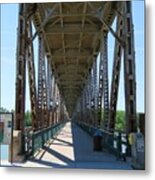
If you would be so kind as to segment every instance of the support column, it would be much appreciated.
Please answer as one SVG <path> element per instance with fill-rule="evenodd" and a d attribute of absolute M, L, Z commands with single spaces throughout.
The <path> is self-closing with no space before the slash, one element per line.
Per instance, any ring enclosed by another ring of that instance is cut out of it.
<path fill-rule="evenodd" d="M 28 69 L 29 83 L 30 99 L 31 106 L 32 120 L 32 127 L 34 131 L 37 130 L 38 126 L 36 110 L 37 106 L 36 97 L 36 85 L 35 72 L 34 59 L 34 55 L 33 42 L 31 41 L 32 37 L 32 26 L 30 21 L 28 21 L 28 34 L 29 42 L 28 42 L 29 44 L 27 54 L 28 52 L 28 59 L 27 63 Z"/>
<path fill-rule="evenodd" d="M 98 86 L 97 77 L 97 60 L 96 58 L 94 62 L 93 75 L 93 79 L 94 77 L 93 82 L 94 88 L 93 86 L 94 92 L 93 90 L 94 94 L 93 97 L 94 95 L 93 101 L 94 99 L 94 126 L 96 127 L 98 124 L 98 101 L 97 97 L 98 93 L 97 84 Z"/>
<path fill-rule="evenodd" d="M 39 124 L 39 128 L 43 128 L 47 126 L 47 92 L 46 79 L 45 64 L 43 44 L 43 39 L 40 35 L 39 40 L 39 52 L 38 59 L 39 57 L 38 66 L 38 111 L 37 115 L 38 115 L 37 119 Z"/>
<path fill-rule="evenodd" d="M 122 51 L 122 47 L 120 43 L 119 43 L 117 39 L 115 39 L 114 54 L 113 66 L 112 77 L 111 89 L 110 102 L 109 120 L 109 124 L 108 128 L 113 131 L 115 128 L 116 115 L 117 107 L 118 94 L 120 78 L 121 63 Z M 119 38 L 123 40 L 122 38 L 123 28 L 123 22 L 122 17 L 123 16 L 119 15 L 117 17 L 117 22 L 116 33 Z"/>
<path fill-rule="evenodd" d="M 43 114 L 44 118 L 42 119 L 44 119 L 44 123 L 43 123 L 45 128 L 48 127 L 49 122 L 48 121 L 48 101 L 47 97 L 48 99 L 47 90 L 47 77 L 46 72 L 45 63 L 44 48 L 43 51 L 43 57 L 42 72 L 42 82 L 43 80 L 42 84 L 43 82 L 43 87 L 42 91 L 43 95 L 43 101 L 42 99 L 43 103 Z"/>
<path fill-rule="evenodd" d="M 108 76 L 108 63 L 107 46 L 107 32 L 103 32 L 103 36 L 101 44 L 101 53 L 100 58 L 99 75 L 99 91 L 98 104 L 98 108 L 101 114 L 100 118 L 98 122 L 98 124 L 102 126 L 105 129 L 107 129 L 108 125 L 109 111 L 109 93 Z M 102 111 L 103 107 L 104 104 L 104 112 Z M 102 119 L 104 116 L 104 120 Z M 102 104 L 103 102 L 103 106 Z"/>
<path fill-rule="evenodd" d="M 24 154 L 25 150 L 25 146 L 24 129 L 24 123 L 25 105 L 25 95 L 26 77 L 26 40 L 27 36 L 26 25 L 26 4 L 20 4 L 19 9 L 19 16 L 17 40 L 17 48 L 16 67 L 16 88 L 15 107 L 15 130 L 20 130 L 21 132 L 21 154 Z"/>
<path fill-rule="evenodd" d="M 83 91 L 82 100 L 82 104 L 83 114 L 82 121 L 85 122 L 86 122 L 86 97 L 85 88 Z"/>
<path fill-rule="evenodd" d="M 54 78 L 53 74 L 51 70 L 50 62 L 48 60 L 48 68 L 47 66 L 48 70 L 47 68 L 48 73 L 47 84 L 48 94 L 47 92 L 48 96 L 48 99 L 47 97 L 48 101 L 48 124 L 51 125 L 52 125 L 52 113 L 53 106 L 52 102 L 53 104 L 52 98 L 53 100 L 53 93 L 52 95 L 53 91 L 53 85 L 54 87 L 53 82 Z"/>
<path fill-rule="evenodd" d="M 87 89 L 88 93 L 88 102 L 87 103 L 89 115 L 89 124 L 92 125 L 93 118 L 92 113 L 91 105 L 92 95 L 92 91 L 91 93 L 92 89 L 92 81 L 91 77 L 92 79 L 91 73 L 91 69 L 90 69 L 88 77 L 88 86 L 87 84 L 88 88 L 87 86 L 88 90 Z"/>
<path fill-rule="evenodd" d="M 52 103 L 52 126 L 54 123 L 55 109 L 55 79 L 53 75 L 52 80 L 52 95 L 51 99 Z"/>
<path fill-rule="evenodd" d="M 134 32 L 133 27 L 132 16 L 131 1 L 126 1 L 124 2 L 123 3 L 123 19 L 124 29 L 123 27 L 124 33 L 124 38 L 125 42 L 124 51 L 124 71 L 125 89 L 125 100 L 126 118 L 127 131 L 128 133 L 132 132 L 136 132 L 137 131 L 136 112 L 136 86 L 135 67 L 135 58 L 134 39 Z"/>

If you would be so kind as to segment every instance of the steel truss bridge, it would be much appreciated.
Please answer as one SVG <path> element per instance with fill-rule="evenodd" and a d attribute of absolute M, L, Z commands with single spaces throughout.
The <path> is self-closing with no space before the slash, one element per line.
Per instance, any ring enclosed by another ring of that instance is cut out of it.
<path fill-rule="evenodd" d="M 118 96 L 118 91 L 120 84 L 120 72 L 122 68 L 124 73 L 125 109 L 126 133 L 135 132 L 137 127 L 136 120 L 136 92 L 135 69 L 134 31 L 133 26 L 131 1 L 99 1 L 97 2 L 67 2 L 24 4 L 19 5 L 18 33 L 17 40 L 16 77 L 16 99 L 15 122 L 15 129 L 22 132 L 21 152 L 25 153 L 25 124 L 24 120 L 25 104 L 26 74 L 26 70 L 28 74 L 30 98 L 32 117 L 32 132 L 33 136 L 38 138 L 40 132 L 48 132 L 49 137 L 50 128 L 54 127 L 58 130 L 63 123 L 70 119 L 81 126 L 87 131 L 92 132 L 95 127 L 105 132 L 113 134 L 115 129 L 116 115 Z M 115 41 L 113 62 L 112 79 L 111 88 L 109 88 L 108 65 L 108 33 L 112 34 Z M 34 57 L 34 40 L 38 37 L 38 66 L 35 68 Z M 115 19 L 116 21 L 116 31 L 111 27 Z M 121 66 L 121 61 L 123 61 L 124 67 Z M 99 64 L 96 58 L 99 57 Z M 33 33 L 33 25 L 35 29 Z M 46 139 L 44 136 L 44 144 Z"/>

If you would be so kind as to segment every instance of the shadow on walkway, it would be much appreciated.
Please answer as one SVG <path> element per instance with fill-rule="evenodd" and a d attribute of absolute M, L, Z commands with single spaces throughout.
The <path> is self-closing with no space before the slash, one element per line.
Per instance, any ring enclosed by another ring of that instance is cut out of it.
<path fill-rule="evenodd" d="M 35 165 L 44 167 L 63 168 L 70 168 L 89 169 L 127 169 L 125 170 L 131 169 L 130 165 L 126 163 L 119 161 L 116 160 L 116 157 L 109 153 L 105 151 L 99 152 L 94 151 L 93 148 L 93 138 L 84 131 L 74 123 L 67 123 L 65 126 L 58 135 L 58 136 L 53 139 L 52 143 L 47 146 L 44 147 L 44 152 L 37 157 L 35 159 L 31 160 L 29 164 L 35 167 Z"/>
<path fill-rule="evenodd" d="M 115 156 L 112 155 L 105 151 L 98 152 L 93 150 L 93 138 L 84 131 L 79 127 L 73 123 L 71 125 L 72 133 L 73 143 L 74 151 L 75 161 L 90 162 L 101 162 L 110 161 L 108 162 L 114 161 L 116 160 Z"/>

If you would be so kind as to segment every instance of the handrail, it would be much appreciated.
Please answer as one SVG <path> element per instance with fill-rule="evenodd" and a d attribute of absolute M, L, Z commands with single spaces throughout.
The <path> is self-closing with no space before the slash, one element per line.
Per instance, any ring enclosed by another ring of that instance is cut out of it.
<path fill-rule="evenodd" d="M 102 129 L 98 129 L 101 133 L 103 138 L 102 143 L 103 148 L 105 148 L 111 153 L 115 154 L 119 159 L 123 157 L 124 160 L 127 157 L 125 156 L 130 156 L 130 147 L 128 141 L 128 135 L 126 133 L 117 131 L 112 133 Z M 74 122 L 89 134 L 89 135 L 94 136 L 95 132 L 97 129 L 97 127 L 90 126 L 89 124 L 81 122 Z"/>
<path fill-rule="evenodd" d="M 59 133 L 60 129 L 64 127 L 65 123 L 60 123 L 56 124 L 47 128 L 44 128 L 44 129 L 33 132 L 31 131 L 26 131 L 29 133 L 25 134 L 26 144 L 26 149 L 27 157 L 32 156 L 39 150 L 44 147 L 45 144 L 51 139 Z"/>

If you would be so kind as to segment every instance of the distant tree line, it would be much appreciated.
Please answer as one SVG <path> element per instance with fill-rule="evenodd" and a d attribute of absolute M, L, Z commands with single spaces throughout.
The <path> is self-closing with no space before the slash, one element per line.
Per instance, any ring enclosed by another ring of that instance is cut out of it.
<path fill-rule="evenodd" d="M 25 113 L 25 125 L 27 126 L 31 126 L 32 124 L 31 111 L 27 110 Z M 7 113 L 11 112 L 14 113 L 15 111 L 13 109 L 10 111 L 7 109 L 3 107 L 0 107 L 0 112 L 3 113 Z"/>
<path fill-rule="evenodd" d="M 8 113 L 10 111 L 5 108 L 1 107 L 0 107 L 0 112 L 3 113 Z"/>
<path fill-rule="evenodd" d="M 125 111 L 117 111 L 116 116 L 116 121 L 115 130 L 124 130 L 125 128 Z M 31 111 L 27 110 L 25 113 L 25 125 L 27 126 L 31 126 L 32 124 L 32 120 Z M 5 108 L 1 107 L 0 110 L 0 112 L 6 112 L 4 113 L 9 112 L 13 112 L 14 114 L 14 110 L 12 110 L 10 111 Z M 101 115 L 100 113 L 99 117 Z"/>
<path fill-rule="evenodd" d="M 118 131 L 120 130 L 123 131 L 125 128 L 125 111 L 117 111 L 116 116 L 116 121 L 115 130 L 119 130 Z M 28 110 L 25 112 L 25 125 L 27 126 L 31 126 L 32 124 L 31 112 Z"/>

